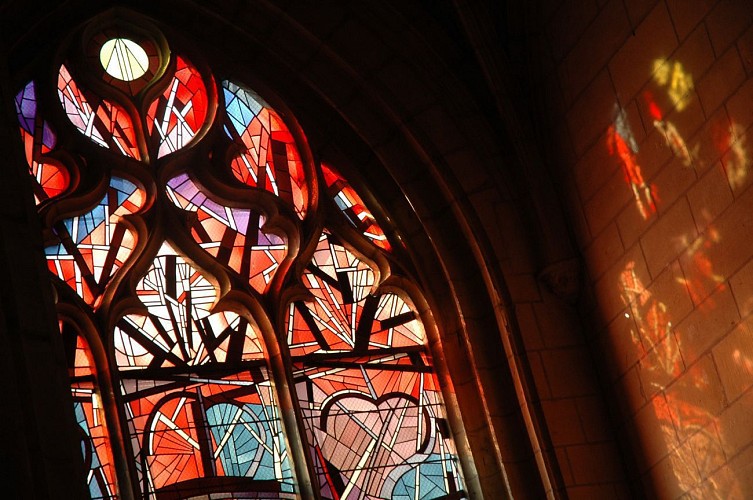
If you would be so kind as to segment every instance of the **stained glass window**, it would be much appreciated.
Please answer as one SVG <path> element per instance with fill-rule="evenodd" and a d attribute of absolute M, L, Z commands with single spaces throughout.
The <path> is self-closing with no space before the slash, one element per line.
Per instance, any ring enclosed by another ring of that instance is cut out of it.
<path fill-rule="evenodd" d="M 323 232 L 312 261 L 304 274 L 304 280 L 314 300 L 296 302 L 289 307 L 287 339 L 292 356 L 296 391 L 311 453 L 323 498 L 436 498 L 460 492 L 462 485 L 437 383 L 426 352 L 423 327 L 414 310 L 398 295 L 373 290 L 374 272 L 331 235 Z"/>
<path fill-rule="evenodd" d="M 83 134 L 100 146 L 118 151 L 124 155 L 139 159 L 140 155 L 136 141 L 134 126 L 131 118 L 122 106 L 112 101 L 100 97 L 79 87 L 71 75 L 67 67 L 62 65 L 59 72 L 58 85 L 58 93 L 60 101 L 71 123 Z"/>
<path fill-rule="evenodd" d="M 301 158 L 293 136 L 279 115 L 260 97 L 252 91 L 242 88 L 229 80 L 222 83 L 227 121 L 224 127 L 226 134 L 238 145 L 238 151 L 234 154 L 231 162 L 233 175 L 240 181 L 249 186 L 261 188 L 273 193 L 294 207 L 299 216 L 303 218 L 307 209 L 306 200 L 306 181 Z"/>
<path fill-rule="evenodd" d="M 360 197 L 343 176 L 342 176 L 332 167 L 323 162 L 321 166 L 328 189 L 329 194 L 350 223 L 373 243 L 381 248 L 389 251 L 391 248 L 388 240 L 381 227 Z"/>
<path fill-rule="evenodd" d="M 116 499 L 114 484 L 115 474 L 109 444 L 109 438 L 94 364 L 88 343 L 84 337 L 78 333 L 77 328 L 62 320 L 60 323 L 71 385 L 75 417 L 81 431 L 81 444 L 85 467 L 89 471 L 87 475 L 87 485 L 92 499 Z"/>
<path fill-rule="evenodd" d="M 73 35 L 71 44 L 61 50 L 57 86 L 40 90 L 38 77 L 19 89 L 14 102 L 46 240 L 46 257 L 59 302 L 85 312 L 99 328 L 97 345 L 109 351 L 94 362 L 86 340 L 70 322 L 62 328 L 91 498 L 131 496 L 146 498 L 296 498 L 312 494 L 328 499 L 372 498 L 425 499 L 466 497 L 457 454 L 427 342 L 427 328 L 413 303 L 420 291 L 383 283 L 395 258 L 379 214 L 371 211 L 351 183 L 331 164 L 314 162 L 302 132 L 288 111 L 281 111 L 231 75 L 213 75 L 199 53 L 185 53 L 156 29 L 102 21 Z M 106 373 L 114 404 L 102 405 L 97 374 Z M 106 424 L 119 421 L 118 447 L 114 447 Z M 368 259 L 356 249 L 375 245 Z M 52 103 L 37 97 L 51 94 Z"/>
<path fill-rule="evenodd" d="M 207 91 L 201 76 L 189 61 L 181 56 L 177 56 L 175 73 L 169 85 L 160 97 L 151 104 L 147 114 L 147 124 L 151 139 L 159 143 L 157 156 L 161 157 L 182 148 L 192 141 L 201 128 L 207 116 L 208 108 L 208 100 Z"/>
<path fill-rule="evenodd" d="M 48 154 L 54 149 L 56 142 L 56 137 L 47 121 L 43 120 L 38 112 L 36 92 L 34 81 L 30 81 L 16 96 L 15 105 L 25 149 L 27 165 L 34 182 L 34 196 L 37 204 L 45 200 L 59 196 L 68 189 L 70 182 L 69 173 L 61 163 Z"/>

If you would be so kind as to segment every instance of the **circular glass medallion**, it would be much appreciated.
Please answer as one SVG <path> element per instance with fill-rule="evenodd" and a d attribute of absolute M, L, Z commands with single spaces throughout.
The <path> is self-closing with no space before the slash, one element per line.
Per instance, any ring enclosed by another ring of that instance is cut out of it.
<path fill-rule="evenodd" d="M 122 38 L 113 38 L 104 43 L 100 51 L 100 61 L 106 72 L 113 77 L 125 81 L 131 81 L 140 77 L 145 74 L 149 66 L 148 56 L 143 48 L 138 44 L 128 39 Z"/>

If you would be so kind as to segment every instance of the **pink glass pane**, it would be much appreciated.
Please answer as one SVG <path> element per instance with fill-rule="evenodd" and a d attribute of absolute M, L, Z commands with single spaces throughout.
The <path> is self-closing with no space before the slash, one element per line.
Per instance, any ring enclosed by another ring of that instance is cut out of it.
<path fill-rule="evenodd" d="M 287 254 L 287 246 L 284 240 L 278 236 L 261 230 L 265 220 L 264 214 L 252 209 L 227 207 L 213 200 L 206 191 L 185 174 L 169 180 L 167 189 L 168 195 L 175 205 L 182 209 L 196 213 L 196 217 L 191 224 L 191 232 L 196 242 L 219 261 L 244 276 L 248 276 L 250 284 L 259 292 L 263 292 Z"/>
<path fill-rule="evenodd" d="M 352 225 L 377 246 L 389 251 L 391 247 L 383 231 L 360 197 L 345 179 L 330 166 L 322 164 L 322 169 L 328 189 L 329 194 Z"/>
<path fill-rule="evenodd" d="M 32 80 L 15 96 L 15 105 L 30 173 L 34 181 L 34 194 L 36 203 L 58 196 L 68 189 L 70 182 L 68 171 L 57 161 L 43 156 L 55 147 L 56 138 L 48 123 L 42 119 L 38 112 L 35 84 Z"/>
<path fill-rule="evenodd" d="M 246 90 L 229 81 L 224 81 L 223 86 L 227 120 L 225 131 L 238 145 L 241 150 L 231 161 L 232 172 L 238 180 L 249 186 L 264 189 L 276 195 L 294 207 L 299 217 L 303 218 L 307 208 L 306 192 L 307 194 L 306 180 L 300 155 L 292 135 L 280 116 L 252 91 Z"/>
<path fill-rule="evenodd" d="M 159 158 L 183 148 L 192 141 L 203 125 L 207 117 L 208 111 L 208 97 L 206 87 L 197 69 L 184 57 L 176 56 L 176 72 L 170 84 L 163 94 L 150 105 L 147 115 L 147 129 L 155 144 L 159 144 L 157 156 Z"/>
<path fill-rule="evenodd" d="M 436 498 L 462 491 L 462 482 L 453 445 L 444 416 L 442 400 L 434 375 L 429 372 L 430 368 L 420 361 L 397 370 L 380 367 L 376 359 L 373 365 L 345 367 L 295 365 L 294 372 L 297 392 L 310 452 L 322 496 L 328 498 Z"/>
<path fill-rule="evenodd" d="M 53 229 L 59 240 L 57 244 L 47 247 L 45 251 L 50 271 L 70 286 L 90 305 L 95 305 L 111 279 L 130 255 L 136 243 L 136 234 L 119 221 L 121 216 L 137 212 L 144 204 L 144 191 L 131 182 L 122 178 L 112 177 L 109 188 L 100 202 L 89 212 L 66 219 L 55 224 Z"/>
<path fill-rule="evenodd" d="M 61 65 L 58 80 L 58 95 L 61 103 L 69 119 L 79 131 L 100 146 L 117 151 L 126 156 L 137 159 L 141 159 L 131 118 L 122 106 L 99 97 L 79 87 L 73 79 L 65 65 Z"/>

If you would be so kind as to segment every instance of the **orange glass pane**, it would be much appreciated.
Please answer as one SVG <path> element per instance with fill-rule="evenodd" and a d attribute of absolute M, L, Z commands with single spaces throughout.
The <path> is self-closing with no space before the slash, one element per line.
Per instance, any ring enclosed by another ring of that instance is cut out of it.
<path fill-rule="evenodd" d="M 390 244 L 382 229 L 357 193 L 344 178 L 329 165 L 321 164 L 322 169 L 328 189 L 329 194 L 350 223 L 374 244 L 385 250 L 391 250 Z"/>

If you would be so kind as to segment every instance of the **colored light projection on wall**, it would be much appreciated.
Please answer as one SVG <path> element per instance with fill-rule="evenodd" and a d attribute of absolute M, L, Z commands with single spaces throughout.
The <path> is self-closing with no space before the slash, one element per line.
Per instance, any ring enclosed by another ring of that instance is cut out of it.
<path fill-rule="evenodd" d="M 653 76 L 654 80 L 659 86 L 666 87 L 668 95 L 677 110 L 680 111 L 684 110 L 690 102 L 691 94 L 694 88 L 693 78 L 684 68 L 680 62 L 662 58 L 655 60 L 653 64 Z"/>
<path fill-rule="evenodd" d="M 109 446 L 109 439 L 105 423 L 95 370 L 88 344 L 85 339 L 64 322 L 60 322 L 60 326 L 64 345 L 76 420 L 81 430 L 81 443 L 85 466 L 88 471 L 87 478 L 89 492 L 92 500 L 117 498 L 114 485 L 115 474 Z"/>
<path fill-rule="evenodd" d="M 211 492 L 213 498 L 295 498 L 293 478 L 278 408 L 255 326 L 234 313 L 226 311 L 211 313 L 210 308 L 216 299 L 216 290 L 201 274 L 165 243 L 147 274 L 137 286 L 137 293 L 147 311 L 146 315 L 129 314 L 119 321 L 114 333 L 115 357 L 121 377 L 121 392 L 140 485 L 144 496 L 151 498 L 190 498 Z"/>
<path fill-rule="evenodd" d="M 726 278 L 714 270 L 714 266 L 709 256 L 709 251 L 720 242 L 721 236 L 714 226 L 710 225 L 702 236 L 692 240 L 684 235 L 680 241 L 680 246 L 684 248 L 685 266 L 687 274 L 677 279 L 677 282 L 687 287 L 691 300 L 699 307 L 706 310 L 716 307 L 712 298 L 708 296 L 716 289 L 724 289 Z"/>
<path fill-rule="evenodd" d="M 393 293 L 371 294 L 374 278 L 373 272 L 350 252 L 332 235 L 324 233 L 303 279 L 314 298 L 308 302 L 299 301 L 291 304 L 287 321 L 288 342 L 294 362 L 294 380 L 309 449 L 323 498 L 384 498 L 425 499 L 442 497 L 463 498 L 462 484 L 437 382 L 426 353 L 423 328 L 416 314 L 403 299 Z"/>
<path fill-rule="evenodd" d="M 656 212 L 656 189 L 654 185 L 649 186 L 643 178 L 636 156 L 639 150 L 638 145 L 629 126 L 625 110 L 618 107 L 614 121 L 607 131 L 607 146 L 610 154 L 618 157 L 622 166 L 626 181 L 631 188 L 637 208 L 644 219 Z"/>
<path fill-rule="evenodd" d="M 25 150 L 26 159 L 33 182 L 33 189 L 36 204 L 60 195 L 70 186 L 70 177 L 66 168 L 58 161 L 44 155 L 52 150 L 56 143 L 56 137 L 47 121 L 43 120 L 38 111 L 36 92 L 34 81 L 30 81 L 15 97 L 15 106 Z"/>
<path fill-rule="evenodd" d="M 208 116 L 208 97 L 206 87 L 197 69 L 185 57 L 177 56 L 175 74 L 170 84 L 163 94 L 150 105 L 146 118 L 147 129 L 155 147 L 159 143 L 157 157 L 161 158 L 188 145 L 200 130 Z"/>
<path fill-rule="evenodd" d="M 66 66 L 62 65 L 59 72 L 58 83 L 58 96 L 68 118 L 79 131 L 95 143 L 103 147 L 111 149 L 131 158 L 140 159 L 140 155 L 136 139 L 136 135 L 131 118 L 123 107 L 106 99 L 100 98 L 95 94 L 79 87 L 73 79 Z"/>
<path fill-rule="evenodd" d="M 693 220 L 685 235 L 666 242 L 678 252 L 673 283 L 658 279 L 648 287 L 643 284 L 635 261 L 627 262 L 620 276 L 621 297 L 627 307 L 624 320 L 629 322 L 637 362 L 623 373 L 626 382 L 635 380 L 640 385 L 631 409 L 640 436 L 647 435 L 646 457 L 651 459 L 648 472 L 664 492 L 683 492 L 688 498 L 743 498 L 741 479 L 730 465 L 736 458 L 729 455 L 738 434 L 723 414 L 729 395 L 727 384 L 722 382 L 724 368 L 745 377 L 753 374 L 753 355 L 728 345 L 721 349 L 711 341 L 721 332 L 701 330 L 705 328 L 725 329 L 726 316 L 718 316 L 716 297 L 726 297 L 727 277 L 716 269 L 712 256 L 724 253 L 723 238 L 713 222 L 715 216 L 700 202 L 693 207 Z M 661 59 L 654 61 L 652 85 L 659 99 L 655 100 L 651 90 L 644 91 L 642 96 L 648 121 L 661 135 L 667 147 L 683 166 L 700 170 L 716 160 L 702 156 L 700 148 L 706 137 L 699 137 L 694 144 L 688 144 L 680 131 L 684 112 L 693 103 L 693 79 L 680 62 Z M 744 130 L 725 114 L 711 122 L 711 136 L 716 151 L 703 151 L 720 157 L 731 190 L 744 186 L 749 169 Z M 624 111 L 620 110 L 608 134 L 609 150 L 621 158 L 639 208 L 643 214 L 648 194 L 642 201 L 638 195 L 645 184 L 637 167 L 638 146 L 626 123 Z M 657 101 L 669 106 L 675 123 L 669 121 Z M 644 399 L 649 402 L 646 411 L 640 408 Z M 697 227 L 704 227 L 701 235 L 696 237 Z M 671 162 L 664 169 L 679 168 Z M 650 191 L 656 200 L 653 184 Z"/>
<path fill-rule="evenodd" d="M 679 158 L 685 167 L 693 167 L 694 158 L 697 154 L 699 147 L 698 145 L 692 153 L 683 138 L 674 124 L 664 119 L 661 110 L 648 93 L 646 95 L 649 112 L 653 119 L 653 125 L 663 136 L 667 145 L 675 156 Z"/>
<path fill-rule="evenodd" d="M 53 230 L 60 243 L 45 247 L 45 253 L 50 271 L 61 279 L 85 300 L 87 304 L 96 306 L 98 301 L 111 279 L 123 265 L 134 249 L 137 238 L 137 234 L 120 221 L 121 216 L 136 213 L 145 204 L 145 192 L 128 180 L 113 176 L 105 195 L 98 204 L 89 212 L 62 220 L 53 225 Z"/>
<path fill-rule="evenodd" d="M 226 133 L 241 150 L 231 160 L 232 174 L 240 181 L 248 186 L 261 188 L 278 196 L 293 207 L 300 218 L 304 218 L 307 208 L 307 184 L 300 155 L 293 136 L 279 115 L 262 99 L 252 91 L 243 88 L 230 81 L 222 81 L 227 120 L 225 126 Z"/>
<path fill-rule="evenodd" d="M 639 352 L 643 392 L 648 396 L 654 411 L 655 421 L 649 425 L 658 425 L 667 450 L 674 479 L 680 491 L 693 492 L 693 498 L 743 498 L 738 481 L 731 469 L 721 466 L 727 462 L 723 449 L 727 449 L 725 431 L 718 417 L 703 404 L 712 377 L 701 363 L 687 368 L 685 358 L 689 355 L 696 356 L 685 343 L 686 334 L 673 326 L 671 309 L 646 288 L 636 273 L 635 263 L 631 261 L 626 266 L 621 276 L 622 297 L 630 311 L 625 317 L 634 319 L 635 329 L 631 329 L 632 340 Z M 703 245 L 698 245 L 694 253 L 703 253 Z M 714 276 L 713 269 L 701 272 Z M 689 280 L 704 280 L 703 275 Z M 698 260 L 709 260 L 702 256 Z"/>
<path fill-rule="evenodd" d="M 352 225 L 377 246 L 390 252 L 391 246 L 383 231 L 360 197 L 348 182 L 332 166 L 322 163 L 322 170 L 328 189 L 328 193 Z"/>
<path fill-rule="evenodd" d="M 723 129 L 715 134 L 714 142 L 717 149 L 722 155 L 722 164 L 729 183 L 733 190 L 740 188 L 744 185 L 747 178 L 751 163 L 747 151 L 747 141 L 745 129 L 737 123 L 733 122 L 727 127 L 723 127 Z"/>
<path fill-rule="evenodd" d="M 248 276 L 251 286 L 261 293 L 265 290 L 287 253 L 287 245 L 281 237 L 271 233 L 266 233 L 261 229 L 266 219 L 258 210 L 228 207 L 213 201 L 207 193 L 185 173 L 170 180 L 167 187 L 167 195 L 175 205 L 184 210 L 196 213 L 196 218 L 191 221 L 190 226 L 191 233 L 196 242 L 220 262 L 228 266 L 243 276 Z"/>

